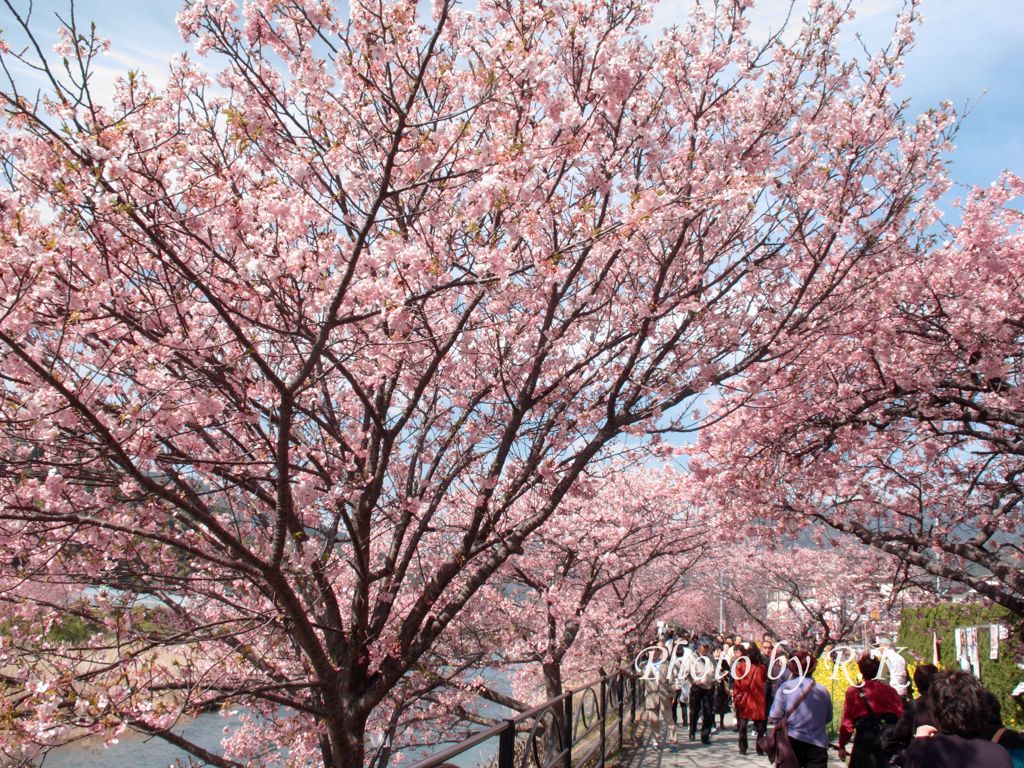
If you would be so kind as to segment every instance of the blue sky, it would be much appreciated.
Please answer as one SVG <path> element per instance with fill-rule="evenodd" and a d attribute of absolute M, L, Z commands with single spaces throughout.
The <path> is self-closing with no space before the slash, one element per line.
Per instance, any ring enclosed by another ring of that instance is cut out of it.
<path fill-rule="evenodd" d="M 1021 73 L 1020 54 L 1024 49 L 1024 0 L 923 0 L 924 27 L 919 30 L 917 46 L 908 61 L 904 90 L 916 114 L 947 98 L 960 108 L 968 100 L 974 105 L 957 138 L 952 170 L 953 180 L 961 184 L 989 184 L 1005 168 L 1024 175 L 1024 78 Z M 143 69 L 157 80 L 168 58 L 183 47 L 173 23 L 179 0 L 146 0 L 114 3 L 109 0 L 78 0 L 76 6 L 79 23 L 95 20 L 101 34 L 112 41 L 111 53 L 105 58 L 99 76 L 109 78 L 130 68 Z M 903 0 L 854 0 L 858 15 L 850 30 L 860 33 L 872 49 L 884 44 Z M 754 29 L 764 31 L 779 23 L 789 0 L 758 0 L 754 10 Z M 55 27 L 54 12 L 67 13 L 68 0 L 35 0 L 34 18 L 36 30 L 50 32 Z M 692 0 L 663 0 L 656 10 L 652 28 L 657 29 L 682 20 Z M 7 30 L 12 24 L 5 9 L 0 11 L 0 26 Z M 847 41 L 851 54 L 858 49 L 852 33 Z M 16 0 L 21 7 L 27 7 L 27 0 Z"/>

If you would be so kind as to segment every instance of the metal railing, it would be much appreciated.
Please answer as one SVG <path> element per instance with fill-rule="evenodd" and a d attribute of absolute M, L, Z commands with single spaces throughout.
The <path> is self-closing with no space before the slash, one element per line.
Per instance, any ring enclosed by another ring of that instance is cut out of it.
<path fill-rule="evenodd" d="M 635 723 L 644 706 L 646 688 L 636 675 L 623 669 L 568 691 L 528 711 L 518 714 L 412 765 L 411 768 L 441 768 L 463 753 L 497 737 L 498 745 L 496 756 L 485 762 L 498 768 L 572 768 L 576 766 L 592 765 L 604 768 L 606 758 L 617 751 L 624 742 L 626 723 Z"/>

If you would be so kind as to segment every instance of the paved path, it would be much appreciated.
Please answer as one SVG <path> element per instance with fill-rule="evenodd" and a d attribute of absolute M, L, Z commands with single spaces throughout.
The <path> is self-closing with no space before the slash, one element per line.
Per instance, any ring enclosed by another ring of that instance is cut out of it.
<path fill-rule="evenodd" d="M 770 768 L 767 758 L 754 754 L 754 733 L 750 732 L 749 755 L 741 755 L 738 750 L 736 733 L 732 716 L 726 715 L 726 729 L 711 734 L 711 745 L 702 745 L 699 740 L 689 743 L 687 733 L 681 729 L 674 742 L 670 736 L 668 745 L 660 749 L 656 745 L 646 724 L 641 724 L 634 741 L 635 745 L 622 751 L 618 758 L 619 768 Z M 830 751 L 830 766 L 843 766 L 835 751 Z"/>

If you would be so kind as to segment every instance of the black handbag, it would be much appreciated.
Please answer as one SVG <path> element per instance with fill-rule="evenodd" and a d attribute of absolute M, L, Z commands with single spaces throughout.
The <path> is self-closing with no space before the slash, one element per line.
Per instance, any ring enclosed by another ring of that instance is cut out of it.
<path fill-rule="evenodd" d="M 783 717 L 768 733 L 759 737 L 756 742 L 758 749 L 764 751 L 771 763 L 778 768 L 799 768 L 799 760 L 796 755 L 789 738 L 787 721 L 814 688 L 816 684 L 812 681 L 796 701 L 787 711 Z"/>
<path fill-rule="evenodd" d="M 880 732 L 882 749 L 891 759 L 908 747 L 914 738 L 918 726 L 920 699 L 906 704 L 902 715 L 897 721 L 895 725 L 882 727 Z"/>
<path fill-rule="evenodd" d="M 857 719 L 855 723 L 855 735 L 854 744 L 850 759 L 849 768 L 887 768 L 890 764 L 890 757 L 883 748 L 883 731 L 892 727 L 896 722 L 896 717 L 888 712 L 877 716 L 871 708 L 863 688 L 859 688 L 858 693 L 864 703 L 869 715 Z"/>

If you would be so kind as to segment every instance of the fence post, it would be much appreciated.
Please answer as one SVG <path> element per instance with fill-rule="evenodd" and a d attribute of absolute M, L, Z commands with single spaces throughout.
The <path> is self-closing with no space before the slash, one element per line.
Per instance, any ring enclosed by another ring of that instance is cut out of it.
<path fill-rule="evenodd" d="M 625 698 L 625 673 L 620 671 L 618 675 L 618 679 L 617 683 L 619 692 L 618 703 L 618 718 L 619 750 L 623 749 L 624 745 L 624 730 Z"/>
<path fill-rule="evenodd" d="M 636 723 L 636 714 L 637 682 L 638 678 L 631 676 L 630 694 L 631 706 L 630 708 L 631 712 L 631 723 Z"/>
<path fill-rule="evenodd" d="M 565 740 L 564 761 L 564 768 L 572 768 L 572 749 L 574 737 L 572 695 L 571 690 L 564 700 L 564 717 L 565 725 L 564 736 Z"/>
<path fill-rule="evenodd" d="M 510 719 L 505 719 L 506 728 L 500 732 L 499 741 L 498 768 L 513 768 L 514 761 L 515 739 L 515 722 Z"/>
<path fill-rule="evenodd" d="M 606 729 L 607 707 L 607 678 L 602 676 L 600 686 L 600 711 L 599 715 L 600 719 L 599 731 L 600 745 L 600 757 L 599 764 L 600 768 L 604 768 L 605 764 L 606 750 Z"/>

